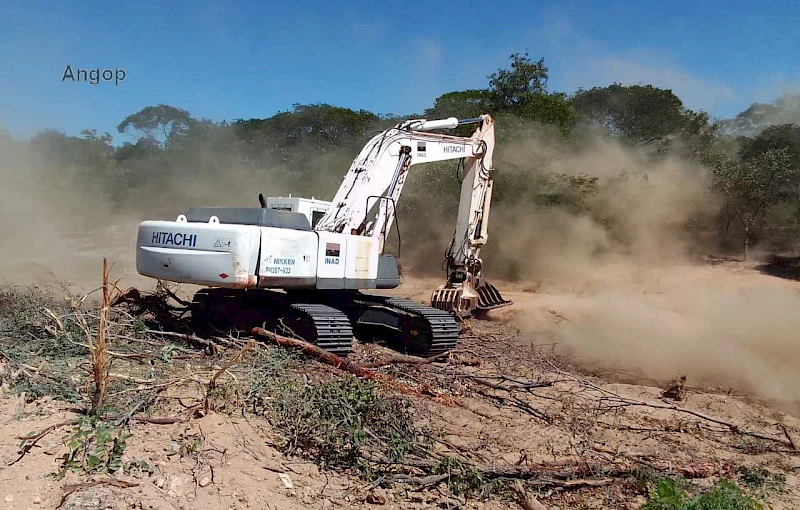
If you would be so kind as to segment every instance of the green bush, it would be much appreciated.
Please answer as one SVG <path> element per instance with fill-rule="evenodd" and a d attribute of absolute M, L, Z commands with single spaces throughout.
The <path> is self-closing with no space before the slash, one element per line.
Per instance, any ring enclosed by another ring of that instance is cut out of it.
<path fill-rule="evenodd" d="M 88 416 L 81 419 L 70 434 L 64 438 L 64 443 L 69 451 L 62 456 L 58 478 L 63 478 L 67 471 L 85 474 L 106 473 L 114 473 L 123 467 L 122 455 L 127 445 L 127 440 L 130 436 L 121 429 L 103 422 L 92 416 Z"/>
<path fill-rule="evenodd" d="M 760 510 L 763 506 L 748 496 L 732 481 L 727 479 L 721 479 L 708 491 L 700 493 L 689 499 L 683 482 L 665 478 L 661 478 L 656 481 L 656 486 L 651 492 L 648 501 L 643 505 L 642 510 Z"/>
<path fill-rule="evenodd" d="M 273 377 L 263 391 L 271 397 L 265 400 L 266 407 L 265 412 L 286 438 L 285 446 L 288 453 L 301 451 L 315 459 L 323 466 L 368 469 L 361 455 L 365 449 L 379 453 L 389 462 L 401 461 L 405 454 L 417 448 L 426 448 L 425 436 L 415 425 L 409 401 L 384 393 L 376 384 L 348 376 L 329 380 L 308 382 L 290 377 Z"/>

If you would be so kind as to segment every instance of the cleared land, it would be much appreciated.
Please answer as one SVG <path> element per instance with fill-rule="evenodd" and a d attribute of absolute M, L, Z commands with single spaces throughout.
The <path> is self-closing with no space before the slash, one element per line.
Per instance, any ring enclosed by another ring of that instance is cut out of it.
<path fill-rule="evenodd" d="M 265 342 L 251 343 L 249 337 L 199 340 L 186 330 L 180 303 L 162 291 L 114 306 L 108 316 L 108 385 L 98 421 L 85 417 L 94 389 L 87 338 L 97 338 L 100 310 L 89 298 L 82 303 L 63 288 L 4 287 L 0 292 L 0 493 L 6 508 L 499 508 L 639 508 L 671 493 L 673 480 L 690 496 L 709 494 L 730 505 L 713 508 L 750 508 L 747 497 L 773 508 L 797 508 L 800 428 L 796 396 L 784 390 L 798 377 L 797 344 L 785 344 L 799 287 L 784 264 L 783 279 L 765 274 L 777 268 L 717 261 L 703 265 L 638 273 L 638 283 L 604 275 L 592 281 L 502 285 L 504 292 L 517 304 L 482 321 L 466 321 L 459 349 L 433 361 L 407 358 L 376 344 L 358 344 L 345 367 L 335 367 Z M 431 286 L 429 281 L 409 279 L 396 293 L 424 300 Z M 707 336 L 720 317 L 729 306 L 725 335 Z M 750 335 L 735 331 L 747 323 Z M 649 508 L 701 508 L 675 505 Z M 772 330 L 753 329 L 771 322 Z"/>

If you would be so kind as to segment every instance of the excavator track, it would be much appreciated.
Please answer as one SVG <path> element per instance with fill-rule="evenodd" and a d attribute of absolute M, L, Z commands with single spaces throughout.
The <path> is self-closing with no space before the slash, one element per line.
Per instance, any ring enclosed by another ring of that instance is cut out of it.
<path fill-rule="evenodd" d="M 319 347 L 334 354 L 345 356 L 352 350 L 353 332 L 349 318 L 342 312 L 334 308 L 320 304 L 294 304 L 290 307 L 306 315 L 306 319 L 314 323 L 316 341 L 312 342 Z"/>
<path fill-rule="evenodd" d="M 250 290 L 246 291 L 219 289 L 203 289 L 195 294 L 192 306 L 192 318 L 193 326 L 198 334 L 211 334 L 215 332 L 246 331 L 263 324 L 269 329 L 285 336 L 296 336 L 329 352 L 342 356 L 346 355 L 351 351 L 353 339 L 353 330 L 349 318 L 342 312 L 325 304 L 291 302 L 285 294 L 264 290 Z"/>
<path fill-rule="evenodd" d="M 419 356 L 434 356 L 455 348 L 458 342 L 459 327 L 454 316 L 447 312 L 423 305 L 407 298 L 397 298 L 359 293 L 345 307 L 352 319 L 356 329 L 356 335 L 361 339 L 370 339 L 385 340 L 393 349 Z"/>
<path fill-rule="evenodd" d="M 425 319 L 430 326 L 431 335 L 427 352 L 423 355 L 430 356 L 438 355 L 453 349 L 457 346 L 458 340 L 459 327 L 453 315 L 445 311 L 418 303 L 410 299 L 404 298 L 389 298 L 386 303 L 391 306 Z"/>
<path fill-rule="evenodd" d="M 250 290 L 204 289 L 196 293 L 192 308 L 193 324 L 198 334 L 215 334 L 213 332 L 246 331 L 266 323 L 266 328 L 283 335 L 298 337 L 331 353 L 344 356 L 351 352 L 354 333 L 361 339 L 385 341 L 394 349 L 420 356 L 434 356 L 455 348 L 458 342 L 459 326 L 454 316 L 449 312 L 421 304 L 409 299 L 366 294 L 359 292 L 338 293 L 283 293 L 266 290 Z"/>

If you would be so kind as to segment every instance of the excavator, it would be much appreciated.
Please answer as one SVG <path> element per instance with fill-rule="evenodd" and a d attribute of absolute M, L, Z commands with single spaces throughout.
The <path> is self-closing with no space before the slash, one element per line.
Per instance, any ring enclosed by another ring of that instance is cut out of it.
<path fill-rule="evenodd" d="M 262 325 L 279 333 L 295 336 L 337 355 L 349 354 L 354 336 L 365 341 L 381 339 L 397 350 L 423 356 L 433 356 L 453 349 L 458 343 L 459 319 L 513 304 L 485 280 L 479 252 L 486 242 L 493 183 L 492 157 L 495 145 L 495 126 L 490 114 L 468 119 L 407 119 L 372 137 L 355 158 L 332 201 L 292 197 L 265 197 L 259 193 L 260 208 L 192 207 L 173 221 L 143 221 L 138 228 L 136 264 L 138 273 L 154 279 L 203 286 L 192 297 L 191 318 L 197 334 L 243 330 Z M 388 234 L 396 217 L 396 207 L 411 167 L 417 164 L 458 159 L 464 170 L 455 232 L 445 254 L 446 282 L 433 291 L 429 307 L 409 299 L 377 293 L 371 289 L 393 289 L 400 285 L 398 258 L 384 252 Z M 468 124 L 478 124 L 471 137 L 454 136 L 443 132 Z"/>

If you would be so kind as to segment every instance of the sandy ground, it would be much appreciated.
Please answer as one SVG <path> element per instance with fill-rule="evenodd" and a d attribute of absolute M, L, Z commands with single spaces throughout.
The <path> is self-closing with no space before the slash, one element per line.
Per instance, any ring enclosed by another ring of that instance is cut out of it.
<path fill-rule="evenodd" d="M 523 283 L 494 282 L 515 305 L 492 313 L 487 320 L 470 322 L 457 354 L 482 360 L 476 367 L 447 363 L 405 367 L 389 366 L 380 370 L 410 384 L 426 383 L 458 400 L 458 406 L 418 399 L 419 420 L 434 427 L 458 454 L 483 465 L 523 466 L 538 462 L 597 463 L 612 466 L 650 466 L 685 474 L 708 487 L 719 476 L 735 476 L 737 467 L 765 467 L 786 477 L 783 488 L 768 496 L 768 508 L 796 508 L 800 503 L 800 458 L 789 443 L 800 439 L 796 392 L 789 391 L 800 371 L 800 346 L 793 329 L 800 283 L 763 274 L 754 266 L 729 263 L 605 274 L 596 281 Z M 384 508 L 507 508 L 515 503 L 496 495 L 486 501 L 457 499 L 435 487 L 422 490 L 399 485 L 381 490 L 342 472 L 322 471 L 304 459 L 284 457 L 276 446 L 277 433 L 262 419 L 212 413 L 186 423 L 167 425 L 133 423 L 126 458 L 146 460 L 156 469 L 152 475 L 120 476 L 138 485 L 129 488 L 103 487 L 82 488 L 65 497 L 66 485 L 87 481 L 73 474 L 56 481 L 52 476 L 64 451 L 64 429 L 51 433 L 17 463 L 7 466 L 19 456 L 20 436 L 76 416 L 70 405 L 45 398 L 31 403 L 0 389 L 0 508 L 16 509 L 39 508 L 375 508 L 365 498 L 376 491 L 387 498 Z M 598 487 L 563 490 L 543 487 L 538 495 L 546 508 L 638 508 L 645 499 L 625 486 L 612 483 Z M 477 383 L 476 379 L 505 377 L 551 384 L 531 391 L 501 391 Z M 407 279 L 394 293 L 426 301 L 438 279 Z M 169 455 L 173 442 L 183 437 L 203 437 L 202 460 Z M 661 397 L 664 382 L 678 374 L 687 374 L 686 398 L 678 403 Z M 389 354 L 376 345 L 360 345 L 351 358 L 358 362 Z M 765 440 L 742 434 L 691 413 L 698 413 L 772 439 Z M 519 405 L 519 401 L 549 418 L 543 420 Z M 716 325 L 726 326 L 723 335 L 712 334 Z"/>

